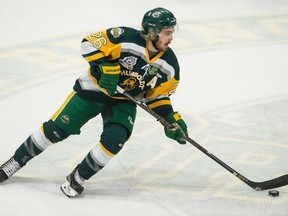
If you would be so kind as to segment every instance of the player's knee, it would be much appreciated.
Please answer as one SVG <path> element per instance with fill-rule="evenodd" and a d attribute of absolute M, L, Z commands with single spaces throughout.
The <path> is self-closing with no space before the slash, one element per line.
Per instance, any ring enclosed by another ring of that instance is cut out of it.
<path fill-rule="evenodd" d="M 52 120 L 48 120 L 50 121 L 46 122 L 43 124 L 44 134 L 49 141 L 50 139 L 50 142 L 55 143 L 59 142 L 67 138 L 70 134 L 69 134 L 56 125 Z"/>
<path fill-rule="evenodd" d="M 102 144 L 105 148 L 107 150 L 113 154 L 117 154 L 122 148 L 128 137 L 128 130 L 123 126 L 119 124 L 112 123 L 108 123 L 104 125 L 104 129 L 103 132 L 101 136 L 101 142 Z"/>

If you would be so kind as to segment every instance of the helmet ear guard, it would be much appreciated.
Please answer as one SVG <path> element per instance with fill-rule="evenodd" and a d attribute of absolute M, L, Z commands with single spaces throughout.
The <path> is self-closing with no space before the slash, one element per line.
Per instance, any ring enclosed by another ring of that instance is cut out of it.
<path fill-rule="evenodd" d="M 146 29 L 142 28 L 140 33 L 142 37 L 143 38 L 147 41 L 148 40 L 154 40 L 158 37 L 160 33 L 159 29 L 151 28 Z"/>

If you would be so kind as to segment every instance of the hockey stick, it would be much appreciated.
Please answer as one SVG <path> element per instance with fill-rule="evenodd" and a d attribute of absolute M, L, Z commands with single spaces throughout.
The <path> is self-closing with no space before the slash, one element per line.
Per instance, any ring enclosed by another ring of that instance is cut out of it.
<path fill-rule="evenodd" d="M 258 191 L 276 188 L 288 185 L 288 174 L 269 180 L 261 182 L 255 182 L 248 179 L 244 176 L 238 172 L 222 161 L 214 155 L 189 137 L 183 137 L 183 140 L 184 139 L 198 149 L 209 157 L 216 162 L 235 176 L 242 181 L 248 185 L 252 188 Z M 157 119 L 158 121 L 168 128 L 172 128 L 173 126 L 162 117 L 149 108 L 142 102 L 137 100 L 127 92 L 119 86 L 117 86 L 117 91 L 122 94 L 127 98 Z"/>

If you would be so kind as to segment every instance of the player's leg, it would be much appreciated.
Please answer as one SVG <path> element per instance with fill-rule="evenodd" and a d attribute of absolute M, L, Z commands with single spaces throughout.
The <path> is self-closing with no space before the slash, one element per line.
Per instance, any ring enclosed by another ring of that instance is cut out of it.
<path fill-rule="evenodd" d="M 59 142 L 65 139 L 72 134 L 80 134 L 80 129 L 88 120 L 96 115 L 100 112 L 100 104 L 98 109 L 97 105 L 94 112 L 94 109 L 90 113 L 90 109 L 93 105 L 89 101 L 81 99 L 75 92 L 72 92 L 67 98 L 63 104 L 57 112 L 53 115 L 52 119 L 46 122 L 37 130 L 28 137 L 19 147 L 11 158 L 0 167 L 0 183 L 6 180 L 14 174 L 20 169 L 25 166 L 27 162 L 41 153 L 51 145 Z"/>
<path fill-rule="evenodd" d="M 71 174 L 67 176 L 67 180 L 61 187 L 62 192 L 69 197 L 73 197 L 79 195 L 83 192 L 84 188 L 83 187 L 84 181 L 89 179 L 103 168 L 123 147 L 132 132 L 134 124 L 136 113 L 136 109 L 135 105 L 128 102 L 124 102 L 116 104 L 112 107 L 105 110 L 102 114 L 103 119 L 104 123 L 103 131 L 99 142 L 87 155 L 77 167 L 73 170 Z"/>
<path fill-rule="evenodd" d="M 33 133 L 20 145 L 11 158 L 0 167 L 0 183 L 6 180 L 14 174 L 19 170 L 26 165 L 26 163 L 44 151 L 48 146 L 52 144 L 51 138 L 56 142 L 63 140 L 70 135 L 65 132 L 58 127 L 51 120 L 44 123 L 41 128 L 40 128 Z M 52 138 L 57 132 L 57 140 Z M 52 135 L 51 134 L 52 131 L 56 133 Z M 47 132 L 50 135 L 47 136 Z"/>

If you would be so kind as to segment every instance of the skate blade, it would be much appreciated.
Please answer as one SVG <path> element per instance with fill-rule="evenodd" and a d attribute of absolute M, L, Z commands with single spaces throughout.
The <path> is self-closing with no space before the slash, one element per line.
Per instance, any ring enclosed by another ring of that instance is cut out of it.
<path fill-rule="evenodd" d="M 63 193 L 69 198 L 71 198 L 79 196 L 79 194 L 72 188 L 71 187 L 69 182 L 67 181 L 63 184 L 62 184 L 60 188 Z"/>

